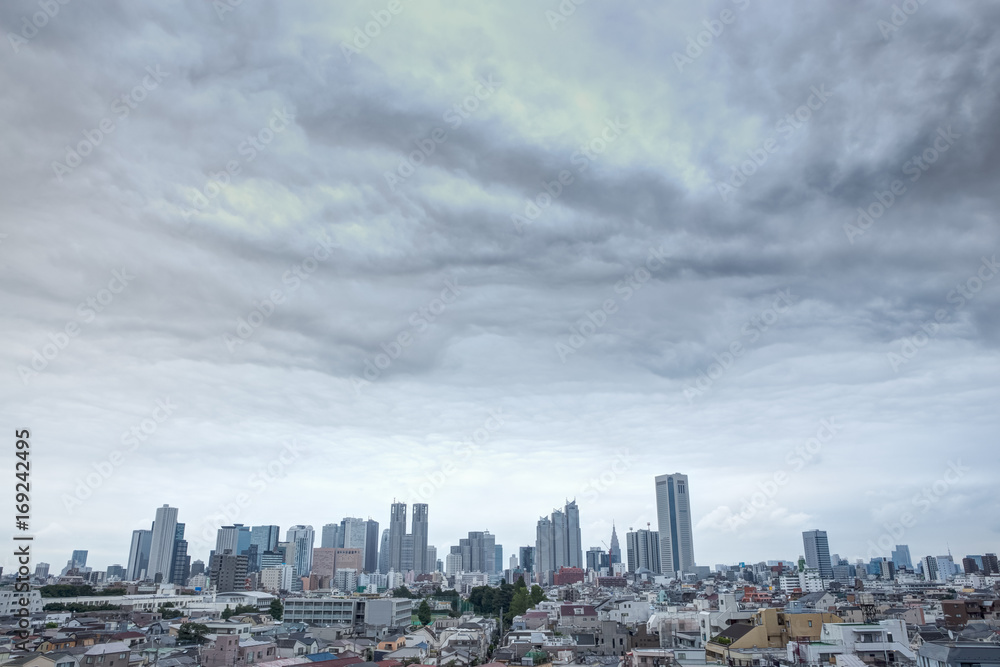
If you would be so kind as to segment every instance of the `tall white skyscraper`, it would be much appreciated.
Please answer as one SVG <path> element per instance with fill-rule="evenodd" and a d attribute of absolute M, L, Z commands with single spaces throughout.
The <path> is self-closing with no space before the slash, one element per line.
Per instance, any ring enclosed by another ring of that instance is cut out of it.
<path fill-rule="evenodd" d="M 155 581 L 159 580 L 165 583 L 170 579 L 175 537 L 177 528 L 178 509 L 165 504 L 156 510 L 152 533 L 147 573 L 147 578 Z"/>
<path fill-rule="evenodd" d="M 688 476 L 678 473 L 657 476 L 655 480 L 657 513 L 660 548 L 661 572 L 668 576 L 676 576 L 676 572 L 691 572 L 695 566 L 688 482 Z"/>

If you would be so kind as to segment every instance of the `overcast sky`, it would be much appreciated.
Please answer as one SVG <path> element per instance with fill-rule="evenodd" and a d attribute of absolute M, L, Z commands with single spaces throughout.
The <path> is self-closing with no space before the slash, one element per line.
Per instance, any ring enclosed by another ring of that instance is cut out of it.
<path fill-rule="evenodd" d="M 90 565 L 126 564 L 131 530 L 148 527 L 159 505 L 179 506 L 195 558 L 207 559 L 221 511 L 246 524 L 325 524 L 349 516 L 373 517 L 386 527 L 392 499 L 429 502 L 430 538 L 441 558 L 469 530 L 491 530 L 506 550 L 534 542 L 535 521 L 575 496 L 581 508 L 584 550 L 632 527 L 656 526 L 653 476 L 678 471 L 690 476 L 696 561 L 701 565 L 798 557 L 803 529 L 826 529 L 833 551 L 851 559 L 890 554 L 877 544 L 909 543 L 914 557 L 1000 550 L 996 450 L 1000 324 L 998 201 L 1000 6 L 990 2 L 822 3 L 723 1 L 705 3 L 491 2 L 66 2 L 45 13 L 37 1 L 1 4 L 0 287 L 4 308 L 0 403 L 12 453 L 16 428 L 31 430 L 31 528 L 38 560 L 62 567 L 73 549 L 90 549 Z"/>

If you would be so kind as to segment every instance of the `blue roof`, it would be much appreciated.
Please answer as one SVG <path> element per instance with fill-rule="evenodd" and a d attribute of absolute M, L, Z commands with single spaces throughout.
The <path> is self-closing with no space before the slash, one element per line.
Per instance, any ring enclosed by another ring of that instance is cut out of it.
<path fill-rule="evenodd" d="M 314 662 L 321 661 L 336 660 L 340 658 L 336 655 L 328 652 L 323 652 L 304 656 L 309 660 Z"/>

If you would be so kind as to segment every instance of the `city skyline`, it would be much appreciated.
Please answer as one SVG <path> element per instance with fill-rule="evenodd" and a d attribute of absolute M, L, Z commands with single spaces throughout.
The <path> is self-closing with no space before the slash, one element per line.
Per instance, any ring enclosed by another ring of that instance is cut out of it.
<path fill-rule="evenodd" d="M 780 560 L 793 563 L 799 557 L 809 559 L 809 554 L 806 539 L 806 532 L 811 533 L 816 531 L 804 531 L 794 535 L 792 540 L 785 539 L 784 542 L 799 542 L 799 551 L 797 555 L 792 555 L 793 548 L 780 555 L 772 551 L 761 553 L 759 557 L 750 557 L 745 552 L 741 553 L 737 550 L 735 560 L 710 555 L 702 562 L 696 563 L 701 566 L 713 568 L 717 564 L 733 564 L 743 561 L 747 563 Z M 321 536 L 313 524 L 296 524 L 284 527 L 272 524 L 251 524 L 245 525 L 248 535 L 247 539 L 253 541 L 253 529 L 267 529 L 280 528 L 283 532 L 298 528 L 311 527 L 314 538 L 314 548 L 319 548 L 321 544 Z M 831 547 L 826 540 L 825 531 L 819 531 L 823 536 L 827 560 L 831 552 L 836 551 L 843 558 L 847 558 L 852 565 L 859 559 L 867 563 L 872 553 L 861 553 L 854 555 L 850 555 L 842 549 L 837 551 L 837 546 L 842 542 L 838 541 Z M 942 550 L 941 546 L 929 547 L 925 551 L 904 539 L 900 544 L 908 546 L 907 557 L 914 553 L 924 554 L 912 559 L 914 564 L 928 556 L 932 558 L 937 558 Z M 589 541 L 585 532 L 582 542 L 585 551 L 604 542 L 610 542 L 613 521 L 608 521 L 609 531 L 606 536 L 596 532 L 590 536 L 593 540 Z M 112 557 L 103 565 L 99 564 L 95 569 L 105 569 L 112 565 L 120 565 L 126 568 L 131 564 L 131 547 L 127 544 L 121 557 Z M 493 538 L 497 545 L 503 545 L 505 554 L 517 554 L 522 547 L 527 546 L 535 547 L 536 543 L 535 538 L 524 544 L 514 544 L 508 541 L 504 541 L 494 532 Z M 964 553 L 976 553 L 980 554 L 994 552 L 997 547 L 991 547 L 986 540 L 977 548 L 963 547 L 963 555 L 955 556 L 955 561 L 960 565 Z M 451 546 L 460 542 L 458 537 L 451 542 L 429 544 L 437 549 L 438 557 L 443 561 Z M 174 510 L 167 513 L 167 517 L 172 517 L 176 527 L 185 523 L 178 521 L 178 517 L 184 508 L 170 506 L 163 506 L 155 510 L 162 513 L 165 509 Z M 132 532 L 131 544 L 136 544 L 137 534 L 141 532 L 147 534 L 145 538 L 148 550 L 152 532 L 148 529 L 137 529 Z M 198 559 L 208 564 L 209 552 L 191 554 L 190 549 L 186 555 L 192 563 Z M 78 550 L 74 549 L 70 551 L 89 551 L 89 553 L 107 553 L 111 554 L 118 553 L 113 549 L 100 549 L 95 551 L 91 544 L 89 549 Z M 39 557 L 40 561 L 53 562 L 61 562 L 57 553 L 53 555 L 43 552 L 47 555 Z M 892 561 L 897 544 L 893 544 L 887 551 L 877 554 Z M 225 528 L 231 529 L 235 524 L 225 524 L 218 526 L 216 534 L 218 539 L 218 531 Z M 626 527 L 625 531 L 630 532 L 630 527 L 639 530 L 638 526 Z M 626 553 L 622 552 L 622 563 L 626 558 Z M 379 548 L 379 562 L 383 558 Z M 373 512 L 365 516 L 371 516 L 377 514 Z M 649 524 L 655 528 L 655 521 Z M 388 533 L 388 529 L 384 529 L 383 533 Z M 666 474 L 658 477 L 667 478 Z M 603 519 L 597 523 L 604 524 Z M 677 473 L 669 476 L 676 477 Z M 567 502 L 574 503 L 575 499 Z M 586 510 L 582 512 L 586 517 Z M 345 520 L 353 517 L 344 517 Z M 366 556 L 365 563 L 369 562 Z M 342 520 L 336 524 L 341 525 Z M 95 562 L 91 557 L 90 562 Z"/>

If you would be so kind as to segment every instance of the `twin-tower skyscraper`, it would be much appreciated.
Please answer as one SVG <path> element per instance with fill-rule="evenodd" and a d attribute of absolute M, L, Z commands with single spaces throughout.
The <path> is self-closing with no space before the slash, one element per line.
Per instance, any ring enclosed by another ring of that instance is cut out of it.
<path fill-rule="evenodd" d="M 412 570 L 417 574 L 431 573 L 435 568 L 437 563 L 428 563 L 428 505 L 424 503 L 413 503 L 412 532 L 407 534 L 407 504 L 394 502 L 391 506 L 388 540 L 388 566 L 397 573 Z"/>

